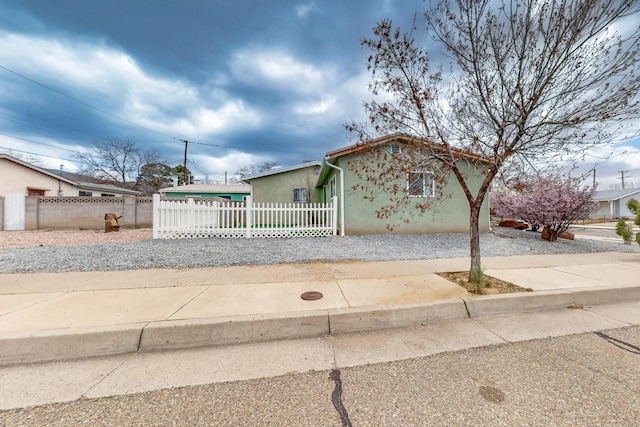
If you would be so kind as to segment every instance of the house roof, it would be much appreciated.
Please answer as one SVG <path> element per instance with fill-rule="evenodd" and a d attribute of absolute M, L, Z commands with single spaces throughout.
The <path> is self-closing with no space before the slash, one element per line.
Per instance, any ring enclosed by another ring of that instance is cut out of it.
<path fill-rule="evenodd" d="M 292 171 L 305 168 L 312 167 L 321 167 L 323 162 L 315 161 L 309 161 L 303 163 L 290 166 L 273 168 L 269 170 L 260 173 L 244 176 L 241 179 L 246 182 L 248 182 L 253 179 L 259 178 Z"/>
<path fill-rule="evenodd" d="M 116 193 L 131 195 L 139 195 L 141 192 L 111 185 L 99 184 L 81 181 L 76 179 L 83 176 L 74 173 L 62 172 L 55 169 L 42 168 L 5 154 L 0 154 L 0 159 L 5 159 L 40 173 L 82 189 L 105 191 Z"/>
<path fill-rule="evenodd" d="M 366 143 L 359 143 L 328 152 L 325 157 L 318 181 L 317 186 L 321 186 L 325 181 L 329 175 L 331 167 L 324 164 L 327 163 L 335 164 L 340 157 L 361 152 L 368 148 L 390 143 L 394 142 L 412 144 L 418 144 L 424 141 L 422 139 L 402 133 L 396 133 L 371 140 Z M 474 160 L 489 164 L 493 163 L 491 159 L 476 154 L 451 147 L 451 151 L 467 159 Z M 443 146 L 436 144 L 430 144 L 435 149 Z"/>
<path fill-rule="evenodd" d="M 245 194 L 250 194 L 251 188 L 249 185 L 213 185 L 192 184 L 186 185 L 174 187 L 170 187 L 162 188 L 158 190 L 161 193 L 172 193 L 176 192 L 185 193 L 222 193 Z"/>
<path fill-rule="evenodd" d="M 424 143 L 424 138 L 420 138 L 402 133 L 396 133 L 371 140 L 366 143 L 359 143 L 338 149 L 327 153 L 326 156 L 328 159 L 332 159 L 351 154 L 360 152 L 369 148 L 393 142 L 412 144 L 417 144 Z M 493 163 L 491 159 L 465 150 L 461 150 L 454 147 L 450 147 L 452 152 L 468 159 L 476 160 L 488 163 Z M 436 151 L 441 148 L 444 152 L 444 145 L 433 143 L 429 145 Z"/>
<path fill-rule="evenodd" d="M 58 179 L 72 185 L 76 185 L 76 182 L 66 177 L 53 173 L 48 169 L 39 167 L 23 161 L 9 155 L 0 153 L 0 159 L 5 159 L 12 162 L 46 175 L 58 180 Z"/>
<path fill-rule="evenodd" d="M 617 200 L 636 194 L 640 194 L 640 188 L 633 188 L 629 189 L 623 189 L 607 190 L 597 191 L 594 193 L 593 200 L 598 201 L 613 201 Z"/>
<path fill-rule="evenodd" d="M 118 193 L 130 195 L 137 195 L 141 194 L 141 192 L 111 185 L 85 182 L 76 182 L 78 188 L 94 190 L 105 192 Z"/>

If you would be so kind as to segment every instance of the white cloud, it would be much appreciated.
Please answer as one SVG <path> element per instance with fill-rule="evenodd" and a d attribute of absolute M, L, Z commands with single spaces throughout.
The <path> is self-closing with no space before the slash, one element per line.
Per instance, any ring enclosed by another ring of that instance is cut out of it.
<path fill-rule="evenodd" d="M 307 102 L 298 103 L 293 109 L 295 113 L 302 115 L 315 115 L 322 114 L 326 113 L 335 107 L 336 101 L 336 96 L 323 96 L 320 100 Z"/>
<path fill-rule="evenodd" d="M 231 68 L 235 78 L 252 84 L 263 85 L 267 82 L 272 87 L 285 92 L 302 95 L 316 93 L 322 93 L 327 84 L 335 79 L 335 71 L 330 67 L 318 67 L 312 64 L 305 63 L 284 52 L 278 51 L 271 51 L 259 48 L 252 50 L 244 50 L 236 53 L 231 62 Z"/>
<path fill-rule="evenodd" d="M 596 173 L 596 180 L 599 190 L 605 190 L 617 188 L 621 188 L 622 180 L 622 171 L 625 171 L 625 188 L 640 187 L 640 141 L 636 141 L 635 143 L 631 142 L 624 143 L 613 146 L 604 146 L 591 149 L 586 157 L 585 161 L 580 164 L 579 171 L 582 173 L 586 173 L 595 167 Z M 591 184 L 591 178 L 588 178 L 588 183 Z"/>
<path fill-rule="evenodd" d="M 261 121 L 260 115 L 248 107 L 239 99 L 230 99 L 225 93 L 213 93 L 213 99 L 185 81 L 154 76 L 138 65 L 135 60 L 125 53 L 100 43 L 74 42 L 0 33 L 0 58 L 6 67 L 55 89 L 130 121 L 160 132 L 178 135 L 189 135 L 196 138 L 240 128 L 256 127 Z"/>
<path fill-rule="evenodd" d="M 189 167 L 199 179 L 206 179 L 218 183 L 223 183 L 226 171 L 228 181 L 240 169 L 245 166 L 261 164 L 269 161 L 273 161 L 272 157 L 268 157 L 236 151 L 232 151 L 225 155 L 220 157 L 201 154 L 194 154 L 191 158 L 194 164 Z"/>
<path fill-rule="evenodd" d="M 315 1 L 310 2 L 302 4 L 296 6 L 296 13 L 298 17 L 306 17 L 309 13 L 314 12 L 319 12 L 320 10 L 317 5 Z"/>

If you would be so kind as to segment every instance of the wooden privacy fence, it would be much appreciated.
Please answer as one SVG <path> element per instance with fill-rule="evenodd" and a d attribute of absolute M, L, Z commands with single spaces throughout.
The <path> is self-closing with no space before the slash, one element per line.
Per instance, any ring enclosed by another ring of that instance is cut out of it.
<path fill-rule="evenodd" d="M 253 203 L 251 197 L 242 202 L 223 202 L 215 200 L 196 200 L 192 198 L 176 200 L 162 200 L 157 193 L 153 198 L 153 238 L 186 238 L 209 237 L 242 238 L 263 237 L 267 238 L 318 237 L 336 235 L 337 225 L 337 197 L 333 198 L 330 204 L 318 203 Z"/>

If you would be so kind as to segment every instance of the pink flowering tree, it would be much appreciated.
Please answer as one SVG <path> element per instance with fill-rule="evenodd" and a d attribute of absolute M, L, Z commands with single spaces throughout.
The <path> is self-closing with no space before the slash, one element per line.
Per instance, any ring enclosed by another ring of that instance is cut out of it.
<path fill-rule="evenodd" d="M 501 216 L 517 218 L 524 220 L 534 229 L 541 227 L 546 227 L 550 236 L 549 242 L 557 241 L 558 235 L 566 231 L 574 221 L 588 218 L 590 213 L 597 209 L 597 203 L 592 200 L 595 189 L 581 186 L 579 179 L 567 177 L 543 177 L 532 181 L 522 192 L 506 191 L 499 191 L 492 198 L 492 204 L 496 213 Z"/>

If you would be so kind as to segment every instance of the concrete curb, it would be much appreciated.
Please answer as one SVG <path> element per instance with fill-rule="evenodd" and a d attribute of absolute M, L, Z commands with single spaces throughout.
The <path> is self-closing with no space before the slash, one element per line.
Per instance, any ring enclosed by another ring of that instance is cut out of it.
<path fill-rule="evenodd" d="M 329 321 L 326 310 L 300 312 L 271 315 L 237 316 L 214 318 L 153 322 L 143 329 L 140 344 L 140 351 L 172 350 L 176 349 L 217 345 L 227 345 L 261 341 L 321 336 L 329 334 Z"/>
<path fill-rule="evenodd" d="M 585 305 L 604 304 L 640 300 L 640 285 L 634 285 L 615 288 L 608 287 L 588 288 L 582 288 L 566 290 L 573 295 L 575 305 Z"/>
<path fill-rule="evenodd" d="M 139 347 L 140 339 L 145 324 L 128 324 L 130 325 L 87 328 L 61 329 L 22 333 L 14 333 L 4 334 L 0 339 L 0 366 L 7 365 L 92 357 L 137 352 Z"/>
<path fill-rule="evenodd" d="M 467 318 L 468 314 L 463 301 L 459 299 L 451 300 L 441 300 L 423 304 L 392 306 L 333 309 L 329 311 L 330 334 L 340 334 L 410 326 L 454 319 Z"/>
<path fill-rule="evenodd" d="M 541 311 L 576 305 L 591 305 L 640 300 L 640 286 L 633 285 L 615 288 L 582 288 L 470 297 L 459 299 L 440 300 L 422 304 L 347 308 L 294 312 L 289 313 L 164 321 L 90 328 L 63 329 L 20 333 L 7 333 L 0 337 L 0 366 L 40 362 L 45 362 L 147 351 L 157 351 L 221 345 L 231 345 L 252 342 L 332 335 L 428 324 L 445 320 L 486 317 L 491 315 L 514 312 Z"/>
<path fill-rule="evenodd" d="M 574 303 L 571 294 L 563 290 L 564 291 L 545 291 L 478 296 L 474 296 L 463 298 L 469 314 L 471 318 L 518 311 L 535 311 L 565 307 Z"/>

